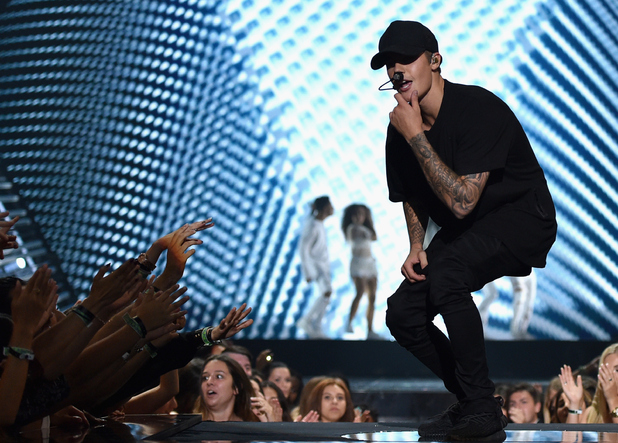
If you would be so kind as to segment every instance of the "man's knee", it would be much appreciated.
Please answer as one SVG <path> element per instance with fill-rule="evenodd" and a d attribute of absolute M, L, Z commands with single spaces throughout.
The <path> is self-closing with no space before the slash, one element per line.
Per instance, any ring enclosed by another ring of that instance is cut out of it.
<path fill-rule="evenodd" d="M 404 290 L 399 290 L 387 299 L 386 324 L 394 338 L 401 343 L 401 340 L 408 341 L 419 335 L 421 331 L 425 328 L 428 316 L 427 309 L 425 302 L 426 294 L 410 293 Z"/>

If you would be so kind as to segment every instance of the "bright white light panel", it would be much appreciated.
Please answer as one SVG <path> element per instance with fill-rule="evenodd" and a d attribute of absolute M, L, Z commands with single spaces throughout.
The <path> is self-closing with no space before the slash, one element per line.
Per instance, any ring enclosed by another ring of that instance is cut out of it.
<path fill-rule="evenodd" d="M 383 150 L 388 111 L 395 105 L 391 94 L 376 91 L 387 76 L 368 67 L 380 35 L 393 19 L 421 20 L 436 33 L 444 59 L 443 76 L 454 82 L 479 84 L 499 94 L 517 113 L 545 170 L 558 209 L 559 235 L 545 269 L 538 271 L 538 294 L 529 333 L 532 339 L 611 339 L 617 335 L 617 175 L 618 7 L 614 1 L 439 0 L 399 2 L 270 0 L 206 1 L 52 1 L 23 0 L 10 2 L 0 17 L 0 123 L 3 167 L 19 186 L 49 245 L 58 255 L 75 292 L 85 295 L 97 268 L 110 260 L 116 265 L 146 249 L 155 238 L 185 223 L 212 216 L 217 226 L 199 235 L 204 241 L 190 260 L 183 281 L 192 296 L 188 328 L 216 323 L 232 307 L 247 301 L 254 309 L 255 324 L 243 335 L 253 338 L 305 338 L 294 325 L 316 295 L 301 275 L 297 250 L 299 233 L 315 196 L 330 195 L 337 212 L 327 221 L 334 291 L 325 324 L 330 338 L 363 339 L 366 333 L 363 302 L 351 334 L 343 332 L 354 291 L 348 275 L 349 252 L 339 227 L 343 207 L 356 201 L 371 206 L 379 238 L 373 249 L 379 265 L 378 301 L 373 328 L 386 339 L 391 338 L 384 323 L 385 301 L 401 281 L 399 269 L 408 249 L 401 206 L 387 202 Z M 487 336 L 508 340 L 512 298 L 508 285 L 500 284 L 500 298 L 491 307 Z"/>

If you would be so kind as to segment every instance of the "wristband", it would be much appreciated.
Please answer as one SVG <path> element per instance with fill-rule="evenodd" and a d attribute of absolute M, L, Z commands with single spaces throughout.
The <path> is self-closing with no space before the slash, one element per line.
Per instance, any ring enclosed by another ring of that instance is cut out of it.
<path fill-rule="evenodd" d="M 147 333 L 145 326 L 139 317 L 132 318 L 127 311 L 122 317 L 126 324 L 130 326 L 141 338 L 145 337 Z"/>
<path fill-rule="evenodd" d="M 581 409 L 572 410 L 574 409 L 568 409 L 568 413 L 571 414 L 581 415 L 583 412 L 583 410 Z"/>
<path fill-rule="evenodd" d="M 68 310 L 75 313 L 86 325 L 88 328 L 92 323 L 92 321 L 96 318 L 95 315 L 82 305 L 77 305 Z"/>
<path fill-rule="evenodd" d="M 157 356 L 158 352 L 158 348 L 151 343 L 149 342 L 144 345 L 143 349 L 149 354 L 150 358 L 154 358 Z"/>
<path fill-rule="evenodd" d="M 141 253 L 138 257 L 137 261 L 141 269 L 142 269 L 149 274 L 156 269 L 156 265 L 149 261 L 147 257 L 146 253 Z"/>
<path fill-rule="evenodd" d="M 24 348 L 7 346 L 3 348 L 3 355 L 7 356 L 12 356 L 17 358 L 21 360 L 27 360 L 31 361 L 35 358 L 33 351 Z"/>
<path fill-rule="evenodd" d="M 212 331 L 215 329 L 212 327 L 208 327 L 203 329 L 202 330 L 201 336 L 203 341 L 206 346 L 212 346 L 216 344 L 218 345 L 222 343 L 222 341 L 220 340 L 213 340 L 212 337 Z"/>
<path fill-rule="evenodd" d="M 197 338 L 201 339 L 203 346 L 212 346 L 216 344 L 222 344 L 222 340 L 212 340 L 212 333 L 213 327 L 207 327 L 200 330 L 195 331 L 194 336 Z"/>

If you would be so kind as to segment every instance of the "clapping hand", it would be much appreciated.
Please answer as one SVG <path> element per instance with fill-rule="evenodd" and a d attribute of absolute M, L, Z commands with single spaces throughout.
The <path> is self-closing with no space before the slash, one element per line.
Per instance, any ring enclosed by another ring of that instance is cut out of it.
<path fill-rule="evenodd" d="M 21 282 L 17 281 L 13 293 L 13 297 L 11 303 L 11 309 L 14 325 L 14 329 L 19 329 L 33 336 L 40 326 L 41 321 L 46 312 L 48 312 L 51 302 L 55 299 L 57 288 L 55 281 L 51 279 L 51 270 L 47 265 L 43 265 L 34 273 L 25 286 L 22 286 Z"/>
<path fill-rule="evenodd" d="M 559 378 L 562 384 L 563 390 L 569 402 L 569 409 L 581 409 L 583 397 L 583 388 L 581 375 L 577 375 L 577 380 L 574 379 L 570 365 L 564 365 L 561 369 L 561 373 L 559 374 Z"/>

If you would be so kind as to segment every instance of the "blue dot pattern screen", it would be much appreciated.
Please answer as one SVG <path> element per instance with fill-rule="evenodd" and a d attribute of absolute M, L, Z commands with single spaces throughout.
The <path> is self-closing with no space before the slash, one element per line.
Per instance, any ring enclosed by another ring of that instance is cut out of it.
<path fill-rule="evenodd" d="M 388 201 L 383 151 L 389 111 L 396 105 L 392 92 L 379 92 L 377 87 L 388 79 L 384 70 L 372 71 L 369 64 L 383 30 L 395 19 L 423 21 L 437 36 L 443 58 L 442 75 L 452 82 L 482 85 L 506 101 L 523 124 L 545 173 L 557 208 L 559 231 L 546 268 L 536 270 L 536 291 L 526 332 L 529 339 L 608 340 L 618 335 L 618 157 L 618 6 L 614 0 L 563 0 L 413 1 L 315 0 L 68 1 L 12 0 L 0 12 L 0 118 L 1 172 L 12 180 L 55 255 L 75 297 L 86 297 L 97 268 L 109 262 L 116 266 L 146 250 L 155 239 L 189 222 L 212 217 L 216 226 L 196 235 L 204 241 L 189 260 L 181 283 L 189 288 L 187 329 L 216 324 L 231 308 L 245 302 L 253 308 L 254 325 L 240 335 L 245 338 L 302 339 L 307 336 L 295 325 L 320 294 L 302 275 L 298 250 L 300 234 L 315 197 L 329 195 L 336 212 L 325 220 L 334 288 L 324 321 L 325 334 L 332 339 L 366 339 L 365 297 L 348 333 L 347 321 L 355 290 L 349 274 L 350 249 L 340 228 L 344 207 L 360 202 L 371 208 L 378 238 L 372 247 L 378 266 L 378 285 L 373 329 L 383 340 L 392 339 L 384 321 L 386 301 L 402 280 L 400 269 L 409 249 L 402 206 Z M 509 280 L 496 281 L 497 297 L 488 309 L 487 338 L 510 340 L 516 298 Z M 479 304 L 485 296 L 480 290 L 472 295 Z M 69 307 L 75 300 L 66 296 L 60 304 Z M 165 267 L 164 256 L 155 273 Z"/>

